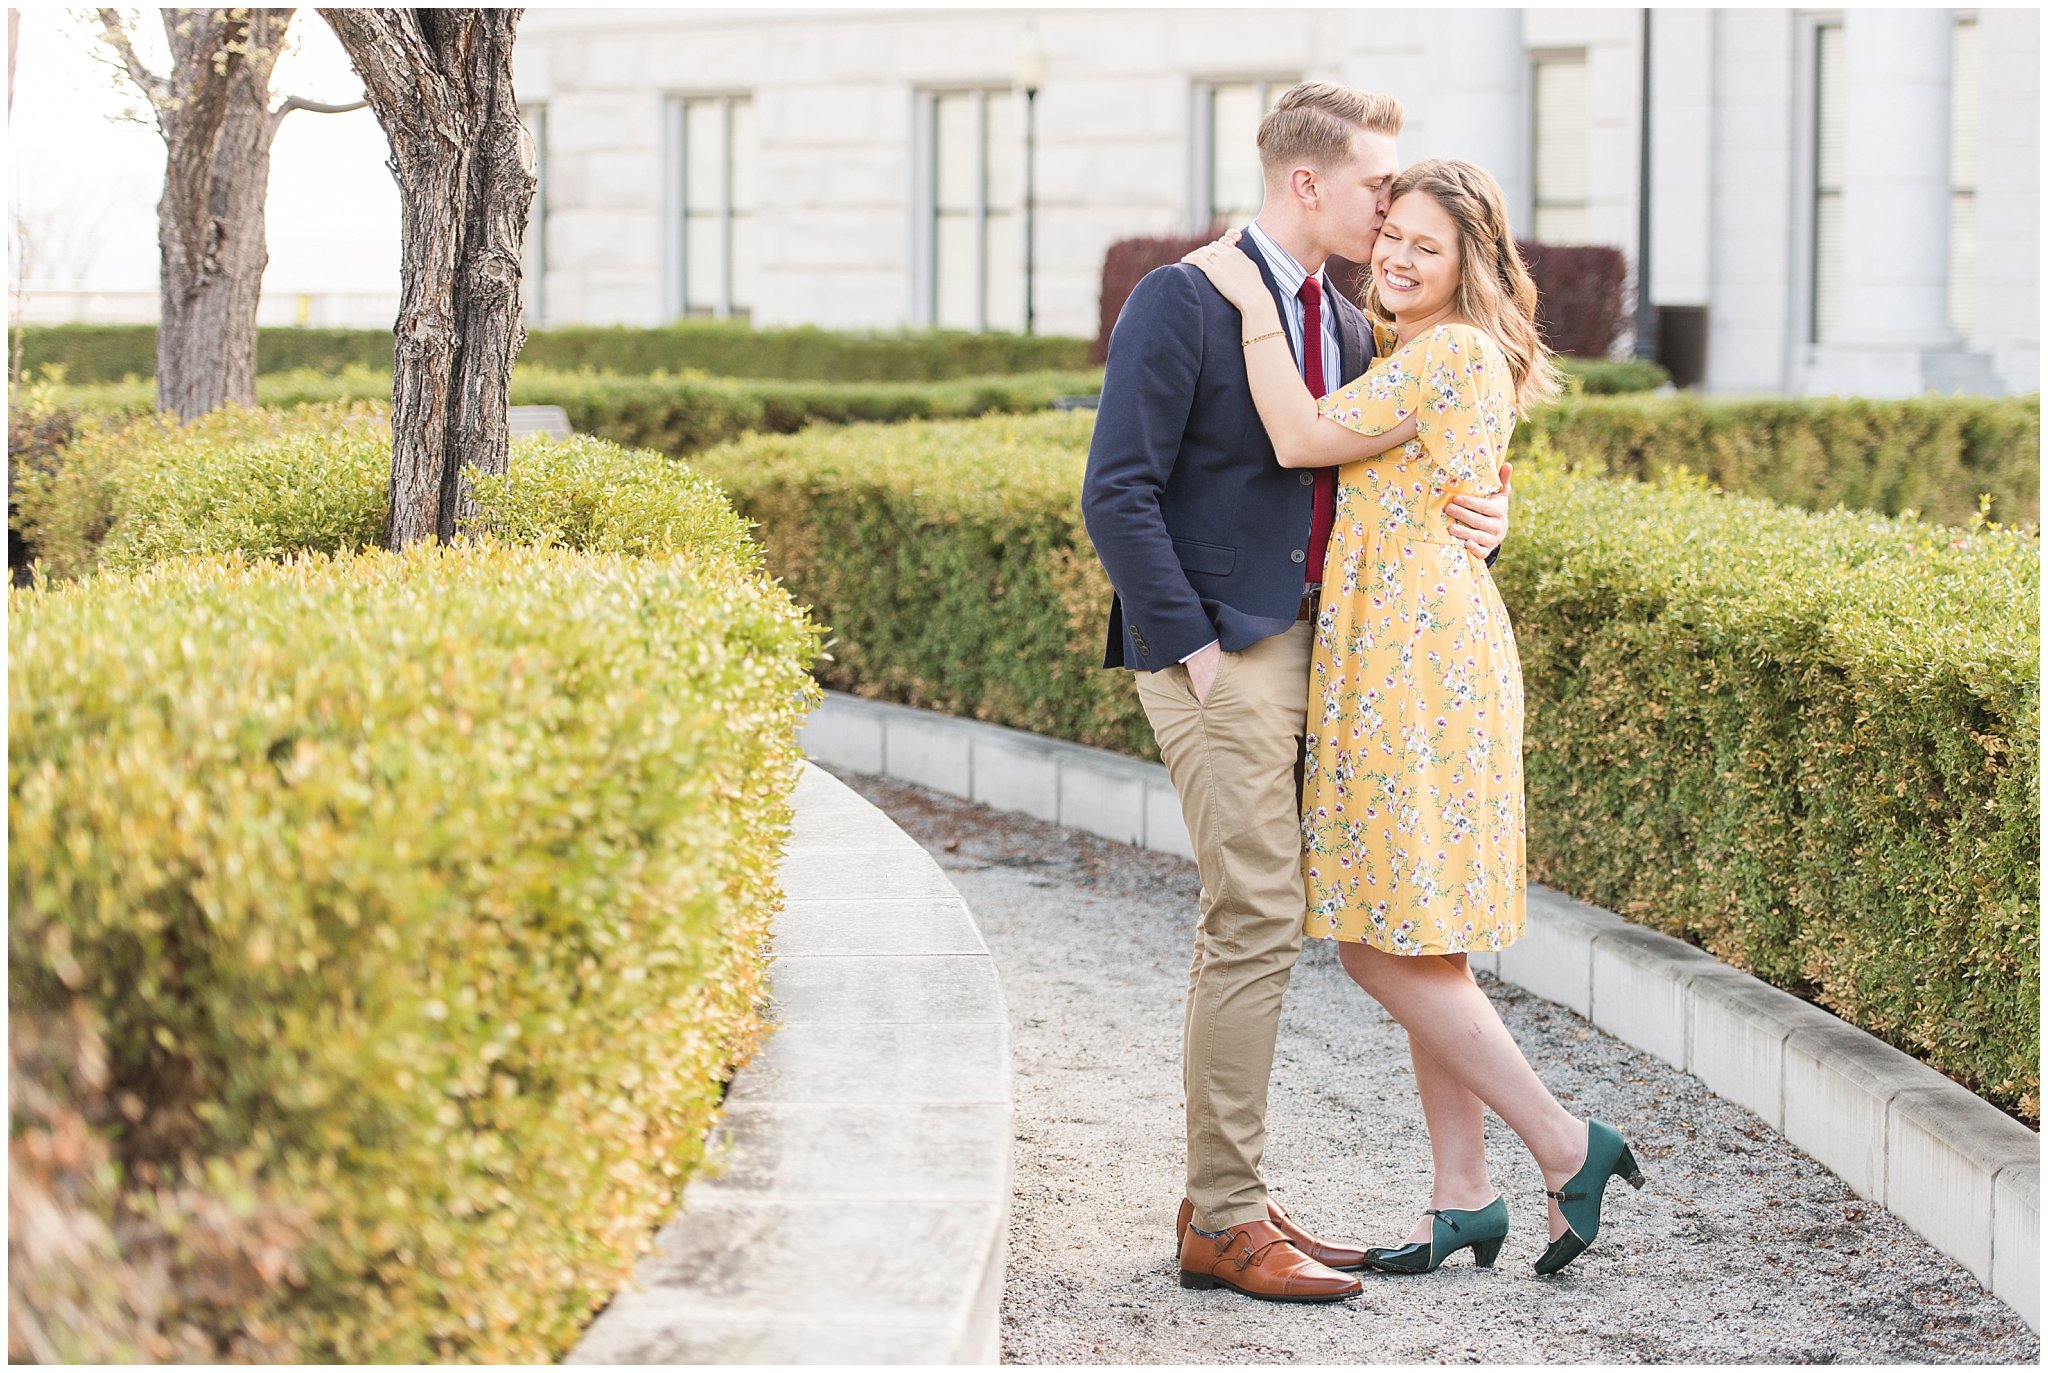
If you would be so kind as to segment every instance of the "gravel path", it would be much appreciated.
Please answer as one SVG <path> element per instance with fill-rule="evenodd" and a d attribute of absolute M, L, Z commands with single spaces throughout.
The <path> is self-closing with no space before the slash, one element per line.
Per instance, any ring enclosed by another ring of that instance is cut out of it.
<path fill-rule="evenodd" d="M 1333 1306 L 1288 1306 L 1178 1287 L 1171 1231 L 1183 1181 L 1179 1030 L 1198 881 L 1193 864 L 862 774 L 839 774 L 933 852 L 969 903 L 999 964 L 1013 1033 L 1017 1137 L 1002 1356 L 1020 1363 L 2040 1362 L 2039 1339 L 1966 1271 L 1759 1122 L 1683 1073 L 1596 1030 L 1572 1013 L 1489 978 L 1483 980 L 1516 1038 L 1562 1102 L 1620 1127 L 1651 1180 L 1646 1190 L 1612 1189 L 1600 1241 L 1561 1278 L 1538 1280 L 1530 1269 L 1545 1240 L 1540 1176 L 1509 1130 L 1490 1118 L 1489 1151 L 1516 1225 L 1495 1271 L 1476 1270 L 1465 1253 L 1430 1278 L 1364 1275 L 1364 1295 Z M 1351 1242 L 1397 1243 L 1427 1202 L 1427 1141 L 1399 1028 L 1343 976 L 1330 945 L 1310 943 L 1293 977 L 1272 1086 L 1266 1171 L 1275 1195 L 1308 1227 Z"/>

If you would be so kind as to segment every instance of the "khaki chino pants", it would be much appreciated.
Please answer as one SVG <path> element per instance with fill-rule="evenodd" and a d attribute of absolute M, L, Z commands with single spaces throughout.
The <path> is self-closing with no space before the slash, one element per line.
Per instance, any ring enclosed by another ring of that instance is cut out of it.
<path fill-rule="evenodd" d="M 1202 886 L 1184 1029 L 1184 1075 L 1187 1117 L 1187 1190 L 1197 1227 L 1210 1231 L 1268 1218 L 1262 1172 L 1267 1093 L 1284 993 L 1302 944 L 1305 907 L 1299 828 L 1299 770 L 1305 730 L 1312 628 L 1301 623 L 1240 653 L 1224 653 L 1207 702 L 1196 702 L 1184 665 L 1136 675 L 1137 690 L 1178 796 L 1197 859 Z"/>

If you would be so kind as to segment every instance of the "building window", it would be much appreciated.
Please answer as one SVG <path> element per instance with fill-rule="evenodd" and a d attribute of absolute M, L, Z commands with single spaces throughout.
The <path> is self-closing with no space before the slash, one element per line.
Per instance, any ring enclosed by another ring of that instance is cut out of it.
<path fill-rule="evenodd" d="M 1589 242 L 1590 160 L 1590 123 L 1586 59 L 1584 51 L 1532 57 L 1534 203 L 1532 229 L 1535 240 L 1545 244 L 1583 244 Z"/>
<path fill-rule="evenodd" d="M 543 325 L 546 260 L 547 179 L 546 166 L 546 106 L 537 104 L 521 108 L 521 117 L 532 143 L 532 159 L 536 184 L 523 237 L 521 295 L 525 321 L 530 327 Z"/>
<path fill-rule="evenodd" d="M 1022 238 L 1020 224 L 1021 152 L 1016 93 L 1008 89 L 925 92 L 922 125 L 925 141 L 925 294 L 920 313 L 937 327 L 970 331 L 1020 331 L 1023 324 Z"/>
<path fill-rule="evenodd" d="M 1832 338 L 1839 319 L 1842 289 L 1843 202 L 1845 123 L 1844 29 L 1840 23 L 1827 23 L 1816 28 L 1814 81 L 1815 101 L 1811 325 L 1810 338 L 1816 343 Z"/>
<path fill-rule="evenodd" d="M 751 313 L 755 298 L 756 261 L 754 231 L 756 145 L 751 100 L 741 96 L 679 98 L 670 103 L 670 228 L 668 236 L 669 314 L 744 318 Z"/>
<path fill-rule="evenodd" d="M 1292 78 L 1204 83 L 1196 87 L 1195 192 L 1191 231 L 1200 234 L 1222 227 L 1243 225 L 1256 217 L 1264 199 L 1264 175 L 1256 144 L 1257 127 L 1279 97 L 1296 83 Z"/>
<path fill-rule="evenodd" d="M 1977 203 L 1979 131 L 1980 50 L 1978 23 L 1973 17 L 1959 20 L 1954 27 L 1951 70 L 1950 181 L 1948 315 L 1950 326 L 1963 341 L 1971 339 L 1977 324 Z"/>

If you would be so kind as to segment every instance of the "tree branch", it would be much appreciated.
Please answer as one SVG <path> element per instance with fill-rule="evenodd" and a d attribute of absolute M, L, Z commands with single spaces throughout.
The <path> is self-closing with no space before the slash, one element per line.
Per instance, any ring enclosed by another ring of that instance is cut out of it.
<path fill-rule="evenodd" d="M 352 112 L 370 106 L 367 98 L 341 104 L 317 102 L 294 96 L 286 99 L 273 113 L 274 117 L 280 117 L 294 110 L 303 110 L 314 113 L 335 114 Z"/>
<path fill-rule="evenodd" d="M 171 97 L 171 85 L 167 79 L 150 70 L 135 50 L 120 13 L 113 8 L 101 8 L 97 12 L 102 28 L 102 37 L 118 56 L 130 79 L 155 109 L 161 110 Z"/>
<path fill-rule="evenodd" d="M 368 99 L 360 99 L 353 102 L 337 104 L 312 101 L 294 96 L 289 97 L 269 112 L 267 132 L 269 139 L 274 140 L 286 116 L 295 110 L 301 110 L 324 114 L 337 114 L 350 112 L 369 107 Z"/>

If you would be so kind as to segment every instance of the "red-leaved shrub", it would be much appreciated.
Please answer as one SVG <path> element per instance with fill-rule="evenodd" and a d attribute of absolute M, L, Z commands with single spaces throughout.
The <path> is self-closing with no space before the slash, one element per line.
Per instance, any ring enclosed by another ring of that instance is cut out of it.
<path fill-rule="evenodd" d="M 1140 280 L 1155 268 L 1178 261 L 1183 256 L 1213 239 L 1216 235 L 1212 233 L 1196 236 L 1173 236 L 1125 239 L 1112 244 L 1105 255 L 1099 299 L 1099 329 L 1089 355 L 1090 365 L 1100 365 L 1106 360 L 1111 332 L 1124 305 Z"/>
<path fill-rule="evenodd" d="M 1620 249 L 1598 245 L 1560 246 L 1521 241 L 1516 245 L 1538 288 L 1538 328 L 1551 350 L 1566 356 L 1592 359 L 1607 358 L 1631 322 L 1628 311 L 1628 262 Z"/>

